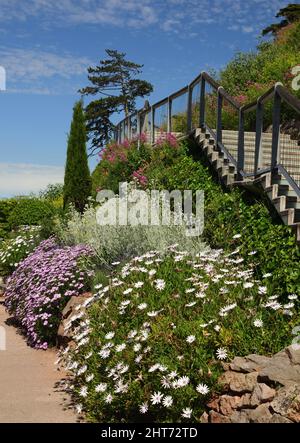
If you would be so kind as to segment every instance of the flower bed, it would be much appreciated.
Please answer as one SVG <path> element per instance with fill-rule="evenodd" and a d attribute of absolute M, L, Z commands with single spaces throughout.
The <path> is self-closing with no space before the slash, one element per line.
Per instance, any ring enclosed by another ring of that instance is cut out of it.
<path fill-rule="evenodd" d="M 51 238 L 42 243 L 25 259 L 8 279 L 5 294 L 5 302 L 7 310 L 18 320 L 24 329 L 30 344 L 35 347 L 45 349 L 55 342 L 56 334 L 60 320 L 62 310 L 71 296 L 81 294 L 89 288 L 89 278 L 93 275 L 93 271 L 85 269 L 83 259 L 92 256 L 91 248 L 82 244 L 74 247 L 61 247 Z"/>
<path fill-rule="evenodd" d="M 23 228 L 19 229 L 18 235 L 16 237 L 5 240 L 0 243 L 0 273 L 4 275 L 8 275 L 12 273 L 18 266 L 21 261 L 25 258 L 33 251 L 40 241 L 40 228 L 36 226 L 23 226 Z"/>
<path fill-rule="evenodd" d="M 210 395 L 218 390 L 217 380 L 222 370 L 220 362 L 236 355 L 246 355 L 250 353 L 276 353 L 292 341 L 291 331 L 297 321 L 294 306 L 297 295 L 291 294 L 287 303 L 282 302 L 277 296 L 270 293 L 272 275 L 265 275 L 262 281 L 257 280 L 253 267 L 243 265 L 243 259 L 238 256 L 238 251 L 228 254 L 221 251 L 202 252 L 192 259 L 188 254 L 171 247 L 169 256 L 161 257 L 154 251 L 133 259 L 114 275 L 109 286 L 99 288 L 88 311 L 88 318 L 82 318 L 79 328 L 75 322 L 75 338 L 77 345 L 73 351 L 64 351 L 60 358 L 74 375 L 73 392 L 78 401 L 77 410 L 86 412 L 89 420 L 100 422 L 135 422 L 139 421 L 160 422 L 199 421 Z"/>

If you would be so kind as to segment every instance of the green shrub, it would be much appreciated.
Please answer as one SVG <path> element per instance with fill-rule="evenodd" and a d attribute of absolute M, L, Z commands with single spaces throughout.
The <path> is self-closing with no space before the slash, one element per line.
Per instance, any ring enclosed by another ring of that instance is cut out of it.
<path fill-rule="evenodd" d="M 21 198 L 17 200 L 16 204 L 11 211 L 8 216 L 8 220 L 9 226 L 13 229 L 23 225 L 40 225 L 44 219 L 50 219 L 54 212 L 54 207 L 50 202 L 36 198 Z"/>
<path fill-rule="evenodd" d="M 63 184 L 58 183 L 56 184 L 49 184 L 44 190 L 40 192 L 39 197 L 43 199 L 48 200 L 53 202 L 63 197 Z"/>
<path fill-rule="evenodd" d="M 185 224 L 177 226 L 173 224 L 163 226 L 141 225 L 136 226 L 119 224 L 118 219 L 116 225 L 108 225 L 100 224 L 98 218 L 97 211 L 101 205 L 87 207 L 82 215 L 75 210 L 71 209 L 67 218 L 63 220 L 59 221 L 55 229 L 55 233 L 62 243 L 69 245 L 86 244 L 93 248 L 99 266 L 106 266 L 110 267 L 113 262 L 126 259 L 135 255 L 154 249 L 164 252 L 170 243 L 177 243 L 182 247 L 189 248 L 191 253 L 196 253 L 204 248 L 202 240 L 199 236 L 195 236 L 187 237 Z M 118 199 L 116 196 L 116 205 L 118 209 Z M 130 210 L 130 202 L 128 206 Z"/>
<path fill-rule="evenodd" d="M 18 199 L 1 199 L 0 202 L 0 238 L 5 238 L 7 237 L 10 230 L 10 225 L 8 221 L 9 214 L 10 214 L 17 204 Z"/>

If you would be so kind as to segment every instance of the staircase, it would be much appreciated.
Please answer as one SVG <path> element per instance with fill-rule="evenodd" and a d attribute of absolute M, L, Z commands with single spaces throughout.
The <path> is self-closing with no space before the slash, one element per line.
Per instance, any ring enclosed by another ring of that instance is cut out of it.
<path fill-rule="evenodd" d="M 282 163 L 293 178 L 296 183 L 300 186 L 300 141 L 291 139 L 290 135 L 280 134 L 279 140 L 280 148 L 280 162 Z M 244 167 L 245 172 L 252 172 L 254 169 L 255 147 L 256 132 L 246 132 L 245 130 L 244 135 L 245 162 Z M 237 158 L 238 148 L 238 131 L 222 130 L 222 141 L 224 145 L 229 151 L 234 158 Z M 270 165 L 272 149 L 272 133 L 263 133 L 262 138 L 262 150 L 263 154 L 262 158 L 261 169 L 268 168 Z"/>
<path fill-rule="evenodd" d="M 240 186 L 251 189 L 255 188 L 260 192 L 264 192 L 285 224 L 291 227 L 296 236 L 297 241 L 300 242 L 300 198 L 296 193 L 286 178 L 278 170 L 276 174 L 269 172 L 263 174 L 257 178 L 249 178 L 242 181 L 238 180 L 238 175 L 236 166 L 232 163 L 224 151 L 217 147 L 215 140 L 207 130 L 195 129 L 193 136 L 194 140 L 198 143 L 203 153 L 217 173 L 221 181 L 228 187 L 235 186 Z M 297 141 L 291 140 L 289 135 L 280 135 L 280 141 L 282 148 L 281 155 L 288 159 L 289 171 L 294 177 L 298 178 L 298 184 L 300 184 L 299 157 L 299 152 L 300 148 Z M 245 169 L 253 170 L 254 163 L 255 143 L 255 133 L 249 132 L 245 134 Z M 237 159 L 237 151 L 238 133 L 234 131 L 222 131 L 222 143 L 233 157 Z M 266 167 L 270 165 L 272 136 L 268 134 L 263 143 L 263 149 L 264 153 L 262 166 Z M 297 157 L 294 149 L 298 148 Z"/>
<path fill-rule="evenodd" d="M 266 195 L 285 224 L 291 227 L 296 236 L 298 242 L 300 242 L 300 140 L 293 140 L 289 135 L 281 133 L 288 114 L 290 121 L 300 122 L 300 100 L 281 84 L 277 83 L 256 100 L 245 105 L 240 104 L 232 97 L 206 72 L 201 72 L 191 83 L 147 108 L 143 108 L 122 120 L 116 126 L 114 138 L 119 142 L 135 137 L 139 138 L 141 134 L 153 145 L 170 133 L 178 138 L 193 137 L 226 187 L 239 186 Z M 245 131 L 245 123 L 248 113 L 255 113 L 255 132 Z M 267 103 L 272 105 L 272 122 L 265 112 Z M 180 122 L 180 126 L 182 132 L 176 132 L 174 121 Z M 266 124 L 272 126 L 272 133 L 263 131 Z M 237 126 L 236 130 L 232 130 L 233 124 Z M 283 109 L 290 111 L 285 115 Z M 178 98 L 182 104 L 180 109 Z"/>

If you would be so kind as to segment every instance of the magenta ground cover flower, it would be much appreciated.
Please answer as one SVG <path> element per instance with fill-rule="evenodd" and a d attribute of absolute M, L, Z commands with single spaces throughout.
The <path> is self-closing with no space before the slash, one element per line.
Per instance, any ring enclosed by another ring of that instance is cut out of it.
<path fill-rule="evenodd" d="M 82 265 L 82 258 L 90 258 L 93 254 L 91 248 L 85 245 L 80 245 L 68 247 L 63 247 L 57 244 L 53 237 L 42 242 L 18 267 L 8 280 L 5 294 L 6 298 L 5 304 L 9 313 L 19 321 L 27 336 L 29 344 L 37 348 L 45 349 L 54 342 L 61 315 L 62 310 L 71 296 L 76 296 L 89 289 L 93 271 L 84 269 Z"/>

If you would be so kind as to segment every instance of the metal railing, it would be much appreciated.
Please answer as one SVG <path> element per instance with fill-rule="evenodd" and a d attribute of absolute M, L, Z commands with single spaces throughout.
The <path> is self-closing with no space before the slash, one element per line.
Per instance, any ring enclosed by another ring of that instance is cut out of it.
<path fill-rule="evenodd" d="M 242 180 L 248 177 L 256 177 L 268 171 L 279 171 L 286 179 L 300 197 L 300 140 L 293 141 L 289 136 L 281 134 L 281 120 L 283 107 L 288 108 L 294 119 L 300 119 L 300 101 L 285 88 L 281 83 L 277 83 L 254 102 L 247 104 L 241 104 L 227 93 L 224 88 L 204 71 L 188 85 L 156 103 L 147 109 L 142 109 L 125 118 L 116 125 L 114 139 L 120 143 L 127 139 L 138 138 L 143 133 L 149 142 L 153 144 L 166 133 L 172 133 L 178 137 L 190 134 L 196 128 L 206 129 L 214 139 L 216 145 L 236 167 L 238 180 Z M 263 119 L 269 113 L 268 124 L 272 119 L 272 127 L 267 129 Z"/>

